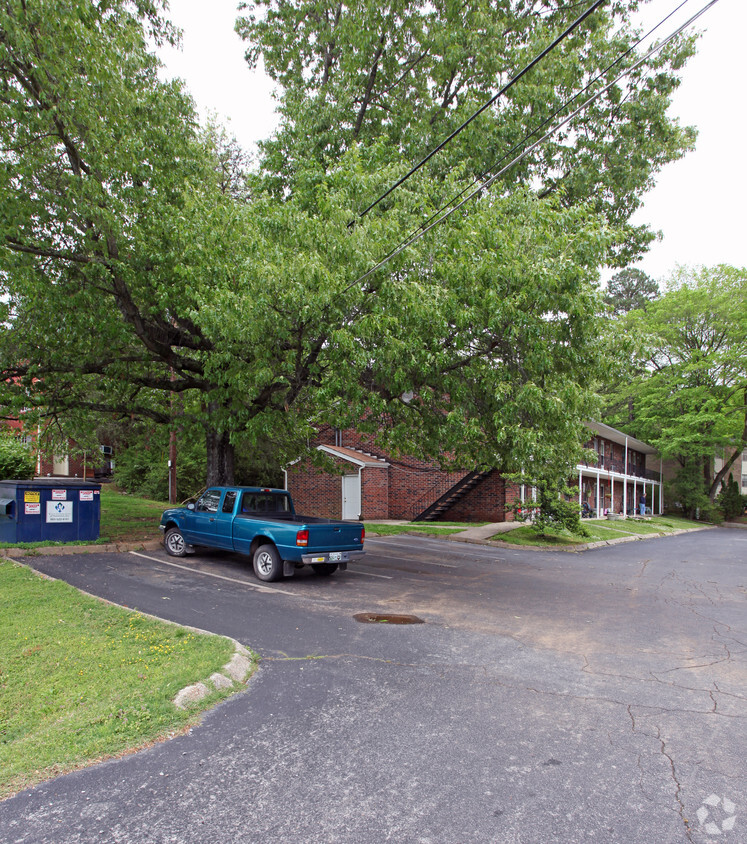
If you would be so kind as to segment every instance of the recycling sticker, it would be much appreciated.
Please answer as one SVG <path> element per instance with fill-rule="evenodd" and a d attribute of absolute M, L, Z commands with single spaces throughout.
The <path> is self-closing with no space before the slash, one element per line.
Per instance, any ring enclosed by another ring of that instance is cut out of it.
<path fill-rule="evenodd" d="M 726 797 L 722 797 L 712 794 L 703 801 L 703 805 L 697 811 L 697 818 L 704 831 L 711 836 L 721 835 L 733 830 L 736 822 L 736 805 Z"/>

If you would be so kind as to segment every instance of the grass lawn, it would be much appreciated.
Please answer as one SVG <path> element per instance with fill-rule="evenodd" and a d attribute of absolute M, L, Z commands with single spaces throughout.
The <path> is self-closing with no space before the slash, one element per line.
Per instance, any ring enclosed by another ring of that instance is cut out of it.
<path fill-rule="evenodd" d="M 113 485 L 104 484 L 101 491 L 101 526 L 100 541 L 109 542 L 129 542 L 157 538 L 161 536 L 158 526 L 162 512 L 170 506 L 167 502 L 157 502 L 119 492 Z"/>
<path fill-rule="evenodd" d="M 459 533 L 467 529 L 485 523 L 433 523 L 418 522 L 398 525 L 364 523 L 366 535 L 396 535 L 406 533 L 421 533 L 429 535 L 445 535 Z"/>
<path fill-rule="evenodd" d="M 605 522 L 594 520 L 583 520 L 582 524 L 588 533 L 586 537 L 574 536 L 568 533 L 551 534 L 540 536 L 530 526 L 523 526 L 509 532 L 495 535 L 492 539 L 513 544 L 544 547 L 563 546 L 571 546 L 590 542 L 603 541 L 634 535 L 643 536 L 655 536 L 666 535 L 674 530 L 702 528 L 703 524 L 676 517 L 655 517 L 644 520 L 631 519 Z"/>
<path fill-rule="evenodd" d="M 203 635 L 175 625 L 163 623 L 84 595 L 69 585 L 39 576 L 24 566 L 0 560 L 0 800 L 30 785 L 99 760 L 141 748 L 182 730 L 197 721 L 199 713 L 232 691 L 216 691 L 187 710 L 176 709 L 171 701 L 179 689 L 205 679 L 225 665 L 234 653 L 234 643 L 222 637 Z"/>

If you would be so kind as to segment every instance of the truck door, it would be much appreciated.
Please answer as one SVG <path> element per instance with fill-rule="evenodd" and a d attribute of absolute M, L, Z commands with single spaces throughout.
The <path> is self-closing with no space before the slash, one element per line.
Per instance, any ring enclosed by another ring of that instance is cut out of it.
<path fill-rule="evenodd" d="M 192 544 L 214 546 L 216 542 L 217 527 L 216 518 L 218 512 L 222 494 L 222 489 L 208 489 L 197 501 L 192 515 L 190 536 L 184 536 Z"/>
<path fill-rule="evenodd" d="M 227 490 L 223 499 L 222 505 L 219 510 L 215 515 L 215 544 L 219 547 L 231 550 L 234 548 L 233 543 L 233 530 L 234 512 L 236 500 L 238 494 L 238 490 Z"/>

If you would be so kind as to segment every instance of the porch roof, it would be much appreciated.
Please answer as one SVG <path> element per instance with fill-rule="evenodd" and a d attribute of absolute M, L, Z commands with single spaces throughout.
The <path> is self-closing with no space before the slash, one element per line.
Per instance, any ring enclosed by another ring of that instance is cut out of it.
<path fill-rule="evenodd" d="M 387 468 L 390 464 L 386 461 L 382 459 L 366 453 L 357 449 L 339 446 L 319 445 L 318 450 L 323 451 L 331 455 L 352 463 L 362 468 Z"/>

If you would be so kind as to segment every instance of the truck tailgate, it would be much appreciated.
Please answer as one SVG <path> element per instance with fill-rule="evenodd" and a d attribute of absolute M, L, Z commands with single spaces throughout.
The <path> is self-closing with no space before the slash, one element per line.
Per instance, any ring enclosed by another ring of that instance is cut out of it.
<path fill-rule="evenodd" d="M 361 538 L 362 525 L 358 523 L 345 524 L 333 522 L 329 524 L 318 524 L 308 523 L 304 526 L 309 530 L 308 550 L 313 551 L 314 549 L 339 550 L 345 549 L 352 550 L 362 550 L 363 545 Z"/>

